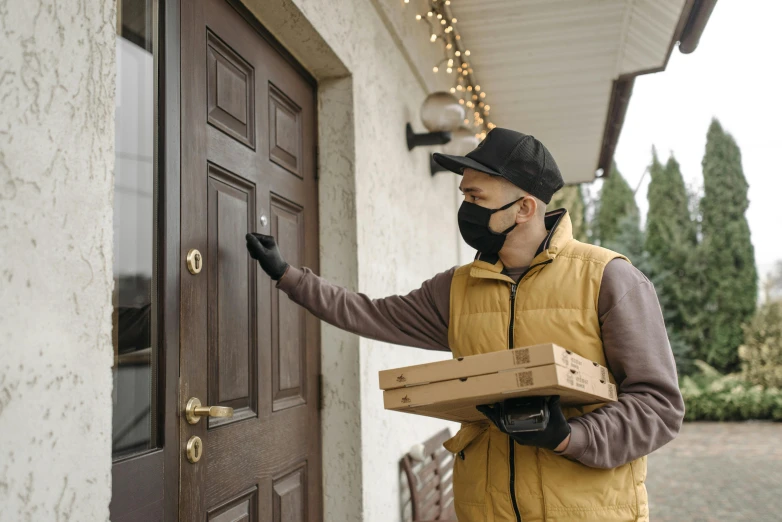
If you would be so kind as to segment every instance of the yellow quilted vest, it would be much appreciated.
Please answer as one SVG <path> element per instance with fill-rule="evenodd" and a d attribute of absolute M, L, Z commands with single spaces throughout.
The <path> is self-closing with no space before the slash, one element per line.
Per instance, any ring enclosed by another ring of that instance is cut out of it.
<path fill-rule="evenodd" d="M 536 256 L 517 286 L 513 306 L 511 300 L 513 280 L 502 274 L 503 266 L 497 259 L 480 259 L 456 270 L 451 287 L 449 341 L 454 358 L 549 342 L 553 342 L 601 364 L 606 365 L 597 310 L 603 270 L 609 261 L 622 255 L 603 248 L 582 243 L 573 238 L 571 222 L 566 210 L 560 209 L 546 214 L 546 227 L 550 232 L 544 250 Z M 444 446 L 455 455 L 453 482 L 456 512 L 459 522 L 540 522 L 600 522 L 649 521 L 645 483 L 646 457 L 610 470 L 591 468 L 544 449 L 518 445 L 487 421 L 465 424 Z M 598 409 L 598 405 L 581 408 L 564 408 L 567 418 Z"/>

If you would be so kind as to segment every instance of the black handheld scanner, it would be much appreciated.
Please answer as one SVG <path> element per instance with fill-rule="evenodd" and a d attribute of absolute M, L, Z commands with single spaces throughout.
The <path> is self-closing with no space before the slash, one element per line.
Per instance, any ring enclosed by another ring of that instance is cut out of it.
<path fill-rule="evenodd" d="M 546 428 L 550 415 L 547 398 L 542 396 L 534 397 L 523 397 L 507 399 L 501 403 L 501 417 L 504 422 L 506 430 L 511 433 L 542 431 Z"/>

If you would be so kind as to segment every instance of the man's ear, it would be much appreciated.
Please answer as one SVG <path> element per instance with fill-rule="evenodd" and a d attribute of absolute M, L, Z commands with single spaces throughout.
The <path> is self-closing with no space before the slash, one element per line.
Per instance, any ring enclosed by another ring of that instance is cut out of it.
<path fill-rule="evenodd" d="M 525 199 L 520 202 L 520 207 L 516 214 L 516 224 L 522 224 L 528 222 L 536 215 L 537 211 L 537 201 L 534 200 L 534 198 L 528 195 L 525 195 Z"/>

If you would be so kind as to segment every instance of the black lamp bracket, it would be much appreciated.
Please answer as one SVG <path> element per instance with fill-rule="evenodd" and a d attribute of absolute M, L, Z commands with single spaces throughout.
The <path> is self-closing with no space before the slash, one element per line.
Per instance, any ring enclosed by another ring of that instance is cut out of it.
<path fill-rule="evenodd" d="M 406 133 L 408 149 L 411 150 L 417 146 L 436 145 L 440 145 L 447 144 L 451 139 L 451 133 L 442 131 L 418 134 L 414 132 L 409 122 L 406 126 Z"/>

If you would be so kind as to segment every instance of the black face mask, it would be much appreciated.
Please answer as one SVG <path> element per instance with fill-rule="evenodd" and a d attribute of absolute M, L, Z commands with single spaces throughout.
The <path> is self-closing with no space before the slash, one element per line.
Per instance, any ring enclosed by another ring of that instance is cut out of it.
<path fill-rule="evenodd" d="M 495 209 L 486 208 L 466 201 L 462 203 L 458 213 L 458 222 L 461 234 L 465 242 L 471 247 L 484 254 L 497 254 L 503 246 L 507 236 L 516 226 L 516 224 L 499 233 L 493 232 L 489 227 L 489 221 L 494 213 L 508 209 L 526 196 L 522 197 L 502 207 Z"/>

